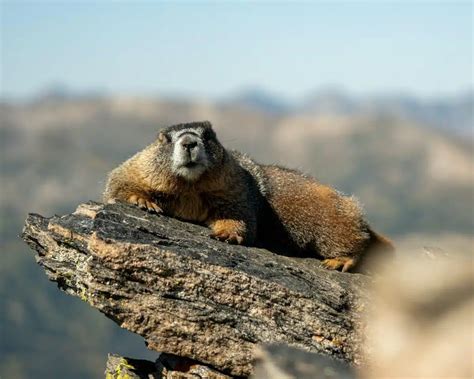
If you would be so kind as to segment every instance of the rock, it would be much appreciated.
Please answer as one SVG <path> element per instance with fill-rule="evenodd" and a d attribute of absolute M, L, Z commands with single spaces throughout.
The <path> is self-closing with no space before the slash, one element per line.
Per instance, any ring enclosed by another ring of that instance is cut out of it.
<path fill-rule="evenodd" d="M 280 344 L 262 346 L 256 353 L 256 364 L 251 379 L 356 379 L 355 371 L 347 364 L 322 355 L 305 351 Z M 105 379 L 156 379 L 230 379 L 230 377 L 190 359 L 180 357 L 170 354 L 162 353 L 155 363 L 150 361 L 123 357 L 109 353 L 105 374 Z"/>
<path fill-rule="evenodd" d="M 109 354 L 107 361 L 105 375 L 105 379 L 196 379 L 200 378 L 211 379 L 229 379 L 230 377 L 190 359 L 163 353 L 159 357 L 155 362 L 144 360 L 123 357 L 113 354 Z"/>
<path fill-rule="evenodd" d="M 356 372 L 347 364 L 319 354 L 308 352 L 281 344 L 263 346 L 257 353 L 257 359 L 252 379 L 351 379 L 356 379 Z"/>
<path fill-rule="evenodd" d="M 109 354 L 107 361 L 105 373 L 105 379 L 121 379 L 125 378 L 130 379 L 161 379 L 162 377 L 155 363 L 149 361 L 123 357 L 113 354 Z"/>
<path fill-rule="evenodd" d="M 37 252 L 36 259 L 51 280 L 57 282 L 59 288 L 96 308 L 122 327 L 143 337 L 150 349 L 192 359 L 229 376 L 249 376 L 252 371 L 255 349 L 259 344 L 281 343 L 355 364 L 362 363 L 361 337 L 366 327 L 361 313 L 369 305 L 368 292 L 369 278 L 363 275 L 334 272 L 322 269 L 318 260 L 311 258 L 299 258 L 282 256 L 263 249 L 229 245 L 209 238 L 209 229 L 163 216 L 150 214 L 136 207 L 119 203 L 106 205 L 90 202 L 79 206 L 73 214 L 46 218 L 32 213 L 27 218 L 22 237 Z"/>
<path fill-rule="evenodd" d="M 162 353 L 157 361 L 157 366 L 161 374 L 160 378 L 167 379 L 201 379 L 199 378 L 208 379 L 230 379 L 231 377 L 189 358 L 184 358 L 170 354 Z"/>

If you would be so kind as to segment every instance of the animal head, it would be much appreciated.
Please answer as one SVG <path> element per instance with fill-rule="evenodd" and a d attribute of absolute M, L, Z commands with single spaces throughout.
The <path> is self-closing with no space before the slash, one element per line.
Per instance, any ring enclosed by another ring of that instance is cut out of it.
<path fill-rule="evenodd" d="M 191 182 L 198 180 L 206 171 L 220 164 L 224 157 L 224 149 L 218 140 L 210 122 L 206 121 L 202 122 L 196 122 L 174 125 L 161 130 L 158 137 L 158 141 L 160 145 L 160 151 L 166 151 L 165 155 L 170 161 L 168 163 L 171 167 L 173 173 Z"/>

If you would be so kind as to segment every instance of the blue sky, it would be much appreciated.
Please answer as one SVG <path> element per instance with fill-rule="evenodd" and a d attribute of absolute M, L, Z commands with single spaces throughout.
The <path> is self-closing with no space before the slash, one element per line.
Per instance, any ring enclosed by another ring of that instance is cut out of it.
<path fill-rule="evenodd" d="M 355 93 L 407 92 L 422 96 L 450 94 L 472 88 L 473 19 L 472 2 L 421 2 L 408 1 L 386 2 L 307 2 L 303 3 L 235 2 L 218 3 L 125 2 L 24 2 L 2 1 L 1 43 L 2 94 L 9 96 L 29 96 L 53 84 L 61 83 L 76 91 L 101 90 L 113 93 L 186 95 L 216 98 L 245 88 L 258 87 L 288 98 L 298 98 L 323 86 L 339 86 Z"/>

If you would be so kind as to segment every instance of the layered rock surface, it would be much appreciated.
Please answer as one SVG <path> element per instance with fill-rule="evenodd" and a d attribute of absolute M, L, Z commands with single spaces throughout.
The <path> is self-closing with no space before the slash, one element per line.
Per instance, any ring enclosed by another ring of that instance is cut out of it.
<path fill-rule="evenodd" d="M 325 355 L 349 363 L 360 363 L 362 358 L 361 341 L 365 328 L 361 314 L 368 304 L 368 278 L 358 274 L 345 274 L 324 270 L 317 259 L 280 256 L 264 249 L 229 245 L 209 238 L 209 229 L 163 216 L 150 214 L 135 207 L 119 203 L 106 205 L 90 202 L 80 205 L 73 214 L 48 218 L 35 214 L 28 215 L 22 237 L 35 250 L 38 263 L 43 266 L 48 277 L 67 293 L 79 297 L 124 328 L 143 337 L 150 349 L 190 359 L 203 364 L 224 375 L 243 377 L 252 374 L 256 347 L 263 344 L 280 343 Z"/>

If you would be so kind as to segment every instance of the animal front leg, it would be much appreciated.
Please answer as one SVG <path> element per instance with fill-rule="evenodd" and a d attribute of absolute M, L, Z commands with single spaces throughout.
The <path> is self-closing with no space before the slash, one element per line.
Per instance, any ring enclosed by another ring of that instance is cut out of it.
<path fill-rule="evenodd" d="M 257 216 L 253 207 L 245 191 L 240 192 L 226 193 L 226 198 L 218 197 L 211 199 L 213 206 L 209 213 L 209 217 L 205 224 L 212 229 L 211 238 L 232 244 L 245 245 L 250 245 L 254 243 L 256 237 L 257 225 Z"/>

